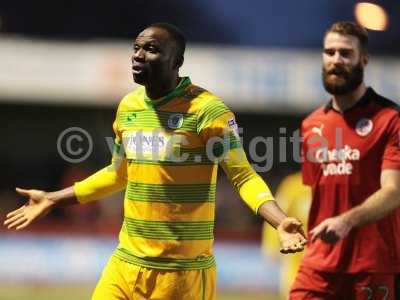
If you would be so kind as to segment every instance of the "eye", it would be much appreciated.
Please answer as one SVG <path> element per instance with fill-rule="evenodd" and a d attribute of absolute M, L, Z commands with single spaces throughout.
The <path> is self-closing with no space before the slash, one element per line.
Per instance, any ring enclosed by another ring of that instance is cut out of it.
<path fill-rule="evenodd" d="M 133 47 L 134 52 L 137 52 L 138 51 L 140 47 L 139 46 L 135 44 Z"/>
<path fill-rule="evenodd" d="M 340 49 L 340 54 L 342 57 L 349 58 L 351 56 L 352 52 L 351 50 L 343 49 L 341 51 Z"/>
<path fill-rule="evenodd" d="M 154 54 L 160 52 L 159 49 L 156 45 L 152 44 L 148 44 L 147 46 L 146 44 L 145 50 L 149 52 Z"/>
<path fill-rule="evenodd" d="M 328 55 L 329 56 L 333 56 L 335 54 L 335 50 L 331 49 L 324 49 L 324 54 Z"/>

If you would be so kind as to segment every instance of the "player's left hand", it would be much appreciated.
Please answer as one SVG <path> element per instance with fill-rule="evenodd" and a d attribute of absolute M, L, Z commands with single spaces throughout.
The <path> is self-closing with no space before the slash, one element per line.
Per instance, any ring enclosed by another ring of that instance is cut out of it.
<path fill-rule="evenodd" d="M 347 235 L 352 228 L 351 223 L 347 222 L 343 216 L 339 216 L 326 219 L 310 231 L 311 238 L 311 242 L 314 242 L 318 238 L 327 243 L 333 244 L 347 236 Z"/>
<path fill-rule="evenodd" d="M 280 252 L 285 254 L 288 253 L 292 253 L 299 252 L 303 251 L 305 246 L 307 242 L 306 238 L 301 226 L 302 226 L 301 222 L 295 218 L 287 217 L 281 222 L 277 228 L 278 233 L 281 245 Z"/>

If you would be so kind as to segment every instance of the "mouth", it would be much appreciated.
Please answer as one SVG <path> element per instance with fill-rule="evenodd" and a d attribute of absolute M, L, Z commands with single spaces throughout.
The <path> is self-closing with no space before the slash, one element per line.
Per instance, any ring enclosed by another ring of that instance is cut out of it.
<path fill-rule="evenodd" d="M 328 75 L 332 76 L 332 75 L 337 77 L 341 77 L 345 76 L 345 71 L 338 69 L 334 69 L 330 71 L 329 70 Z"/>
<path fill-rule="evenodd" d="M 328 75 L 327 73 L 329 79 L 332 80 L 336 81 L 337 80 L 345 80 L 346 78 L 346 73 L 341 70 L 333 70 L 329 72 L 328 71 Z"/>
<path fill-rule="evenodd" d="M 329 76 L 331 78 L 335 78 L 335 79 L 339 78 L 343 78 L 343 75 L 341 74 L 334 73 L 330 73 Z"/>
<path fill-rule="evenodd" d="M 139 74 L 143 72 L 144 70 L 144 66 L 140 64 L 136 64 L 132 66 L 132 73 L 135 74 Z"/>

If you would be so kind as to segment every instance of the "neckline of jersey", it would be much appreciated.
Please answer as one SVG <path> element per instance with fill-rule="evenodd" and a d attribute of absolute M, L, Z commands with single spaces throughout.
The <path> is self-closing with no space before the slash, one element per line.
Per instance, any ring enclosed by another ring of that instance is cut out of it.
<path fill-rule="evenodd" d="M 150 108 L 162 106 L 174 98 L 183 94 L 186 89 L 191 83 L 191 81 L 189 77 L 182 77 L 180 81 L 174 90 L 170 92 L 166 95 L 160 98 L 156 99 L 150 99 L 147 95 L 145 91 L 144 93 L 144 100 L 148 107 Z"/>
<path fill-rule="evenodd" d="M 336 113 L 341 114 L 348 114 L 348 113 L 353 111 L 360 107 L 365 107 L 376 95 L 375 91 L 370 87 L 368 87 L 364 94 L 354 105 L 347 109 L 342 112 L 339 111 L 334 108 L 332 103 L 332 99 L 327 103 L 324 109 L 325 113 L 329 112 L 331 110 Z"/>

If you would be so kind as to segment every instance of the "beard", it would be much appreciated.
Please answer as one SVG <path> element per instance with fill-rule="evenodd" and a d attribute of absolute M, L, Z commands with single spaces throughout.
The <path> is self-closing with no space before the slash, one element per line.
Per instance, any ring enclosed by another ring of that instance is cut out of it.
<path fill-rule="evenodd" d="M 347 70 L 343 67 L 337 67 L 332 69 L 328 71 L 324 66 L 322 69 L 322 78 L 324 87 L 327 92 L 333 95 L 343 95 L 351 92 L 357 88 L 363 81 L 364 73 L 364 68 L 360 62 L 354 66 Z M 331 79 L 330 77 L 331 74 L 335 74 L 339 78 Z"/>

